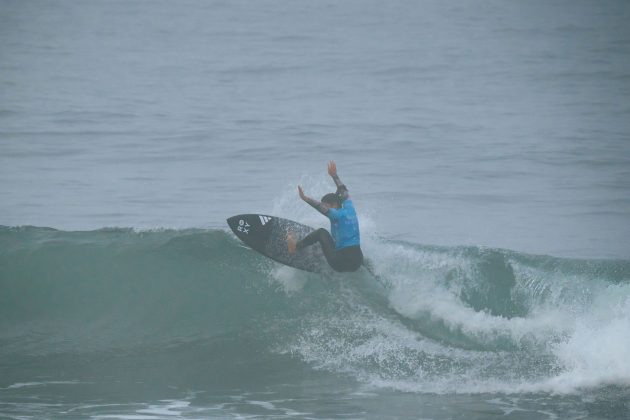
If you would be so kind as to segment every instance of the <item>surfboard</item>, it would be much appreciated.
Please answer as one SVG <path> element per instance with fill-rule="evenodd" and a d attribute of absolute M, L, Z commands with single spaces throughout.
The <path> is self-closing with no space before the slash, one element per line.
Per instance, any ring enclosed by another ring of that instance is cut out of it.
<path fill-rule="evenodd" d="M 294 238 L 299 241 L 315 229 L 291 220 L 260 214 L 242 214 L 228 218 L 227 223 L 236 236 L 245 244 L 254 250 L 282 264 L 306 271 L 320 273 L 329 270 L 328 266 L 319 243 L 305 248 L 293 254 L 288 253 L 287 234 L 292 233 Z"/>

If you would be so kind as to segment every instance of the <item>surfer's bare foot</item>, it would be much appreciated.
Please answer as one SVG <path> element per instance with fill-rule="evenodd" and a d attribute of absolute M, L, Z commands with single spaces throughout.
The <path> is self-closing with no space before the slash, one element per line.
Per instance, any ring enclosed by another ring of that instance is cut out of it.
<path fill-rule="evenodd" d="M 287 241 L 288 251 L 290 254 L 294 254 L 296 251 L 296 247 L 297 243 L 293 235 L 294 234 L 290 232 L 288 233 L 287 234 Z"/>

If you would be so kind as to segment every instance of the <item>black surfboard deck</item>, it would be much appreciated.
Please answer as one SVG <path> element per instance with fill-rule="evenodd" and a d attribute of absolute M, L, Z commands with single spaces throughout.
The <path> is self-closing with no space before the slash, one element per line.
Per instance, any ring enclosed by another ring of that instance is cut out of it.
<path fill-rule="evenodd" d="M 240 214 L 227 219 L 228 224 L 238 238 L 254 250 L 282 264 L 310 272 L 322 273 L 329 270 L 328 265 L 318 242 L 291 255 L 288 251 L 287 237 L 288 233 L 292 233 L 297 242 L 315 229 L 310 227 L 290 220 L 262 214 Z"/>

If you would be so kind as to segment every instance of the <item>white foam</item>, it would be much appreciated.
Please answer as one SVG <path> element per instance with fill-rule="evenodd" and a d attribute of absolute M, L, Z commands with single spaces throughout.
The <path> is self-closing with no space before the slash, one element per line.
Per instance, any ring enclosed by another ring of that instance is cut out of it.
<path fill-rule="evenodd" d="M 596 296 L 590 312 L 577 319 L 574 325 L 573 331 L 569 339 L 554 346 L 554 353 L 565 367 L 565 372 L 547 381 L 545 385 L 557 392 L 566 393 L 575 391 L 579 389 L 611 384 L 624 385 L 630 385 L 630 286 L 626 285 L 620 286 L 611 285 Z"/>
<path fill-rule="evenodd" d="M 270 279 L 281 286 L 282 290 L 288 295 L 296 293 L 301 291 L 307 282 L 307 275 L 299 270 L 286 266 L 278 265 L 273 267 L 269 275 Z"/>
<path fill-rule="evenodd" d="M 437 252 L 422 251 L 398 244 L 385 244 L 380 247 L 375 263 L 378 271 L 389 280 L 390 288 L 390 300 L 393 307 L 404 316 L 413 319 L 427 317 L 436 322 L 440 322 L 453 331 L 457 331 L 481 343 L 490 344 L 498 340 L 508 340 L 517 345 L 527 340 L 530 345 L 532 340 L 544 343 L 549 337 L 567 333 L 563 329 L 569 315 L 553 307 L 541 307 L 530 317 L 516 317 L 510 318 L 492 315 L 488 312 L 478 311 L 463 303 L 459 295 L 458 285 L 445 286 L 445 278 L 449 270 L 456 269 L 463 275 L 472 276 L 471 261 L 462 256 Z"/>
<path fill-rule="evenodd" d="M 102 415 L 92 416 L 89 418 L 96 419 L 116 419 L 137 420 L 159 420 L 160 417 L 144 415 L 128 414 L 112 414 L 110 415 Z"/>
<path fill-rule="evenodd" d="M 102 414 L 90 416 L 93 419 L 113 419 L 146 420 L 159 419 L 180 418 L 185 415 L 193 413 L 198 413 L 207 410 L 222 410 L 222 407 L 208 407 L 190 408 L 190 401 L 182 400 L 161 400 L 153 404 L 141 404 L 147 408 L 136 409 L 129 413 L 122 413 Z M 108 405 L 100 406 L 84 406 L 79 409 L 84 409 L 92 407 L 108 407 Z"/>
<path fill-rule="evenodd" d="M 49 381 L 45 382 L 30 382 L 16 383 L 9 386 L 3 389 L 18 389 L 28 387 L 38 387 L 52 385 L 65 385 L 78 384 L 78 381 Z"/>
<path fill-rule="evenodd" d="M 630 286 L 612 285 L 605 279 L 594 278 L 590 275 L 536 266 L 514 260 L 507 253 L 503 256 L 513 270 L 516 282 L 511 291 L 513 300 L 525 308 L 524 315 L 509 318 L 473 308 L 462 299 L 462 289 L 478 281 L 478 261 L 466 250 L 419 247 L 381 240 L 376 233 L 375 226 L 361 209 L 362 247 L 375 273 L 384 286 L 390 307 L 407 319 L 427 328 L 444 328 L 488 351 L 465 350 L 454 343 L 441 344 L 373 309 L 351 290 L 345 288 L 338 304 L 346 310 L 331 317 L 325 314 L 304 324 L 302 332 L 287 351 L 296 353 L 319 368 L 348 373 L 377 388 L 385 387 L 412 392 L 465 393 L 534 393 L 539 392 L 570 393 L 580 389 L 616 384 L 630 385 L 630 302 Z M 285 195 L 275 203 L 274 213 L 311 225 L 325 225 L 327 221 L 298 199 L 292 185 Z M 299 293 L 305 284 L 289 270 L 278 269 L 271 274 L 287 293 Z M 327 183 L 302 179 L 313 197 L 331 190 Z M 524 361 L 517 373 L 510 364 L 521 358 L 515 348 L 532 361 Z M 453 367 L 437 373 L 431 371 L 440 360 Z M 428 366 L 420 362 L 428 358 Z"/>
<path fill-rule="evenodd" d="M 249 404 L 259 406 L 268 410 L 275 410 L 276 408 L 273 403 L 264 401 L 260 401 L 251 400 L 247 401 L 245 401 Z"/>
<path fill-rule="evenodd" d="M 630 365 L 626 356 L 630 353 L 630 286 L 615 286 L 599 279 L 532 268 L 509 261 L 514 267 L 517 297 L 529 308 L 526 316 L 509 318 L 474 309 L 462 301 L 456 282 L 447 283 L 445 279 L 449 270 L 473 280 L 475 260 L 454 250 L 441 251 L 424 250 L 402 244 L 384 242 L 375 236 L 367 235 L 363 247 L 372 258 L 374 272 L 385 280 L 391 307 L 408 319 L 437 323 L 474 341 L 488 351 L 465 350 L 453 344 L 444 345 L 433 341 L 393 320 L 384 319 L 382 314 L 372 312 L 358 299 L 343 297 L 356 313 L 342 319 L 332 319 L 325 316 L 311 322 L 312 327 L 304 331 L 292 349 L 317 367 L 351 374 L 375 388 L 392 388 L 408 392 L 467 393 L 529 393 L 544 392 L 563 393 L 610 384 L 630 385 Z M 519 374 L 510 365 L 520 357 L 518 353 L 497 350 L 497 345 L 506 341 L 520 349 L 537 365 L 532 373 L 524 363 Z M 433 356 L 452 364 L 452 368 L 436 375 L 419 361 Z M 550 368 L 539 368 L 537 360 L 546 360 L 541 364 Z"/>
<path fill-rule="evenodd" d="M 137 413 L 149 414 L 161 416 L 178 416 L 182 414 L 184 409 L 188 408 L 190 406 L 190 402 L 186 401 L 172 400 L 162 400 L 158 406 L 158 404 L 150 405 L 148 408 L 144 409 L 137 410 Z"/>

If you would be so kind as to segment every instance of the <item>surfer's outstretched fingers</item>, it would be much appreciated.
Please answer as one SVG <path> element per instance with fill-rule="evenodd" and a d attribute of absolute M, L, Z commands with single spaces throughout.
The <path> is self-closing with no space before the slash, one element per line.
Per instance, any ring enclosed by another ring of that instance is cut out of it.
<path fill-rule="evenodd" d="M 328 162 L 328 172 L 330 176 L 335 176 L 337 171 L 336 167 L 336 163 L 332 160 Z"/>

